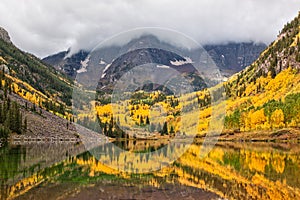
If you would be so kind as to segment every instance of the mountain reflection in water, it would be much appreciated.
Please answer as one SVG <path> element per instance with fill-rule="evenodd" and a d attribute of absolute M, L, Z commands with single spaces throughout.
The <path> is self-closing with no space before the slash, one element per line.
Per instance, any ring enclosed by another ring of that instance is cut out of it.
<path fill-rule="evenodd" d="M 10 199 L 14 198 L 21 199 L 83 199 L 88 195 L 90 199 L 97 199 L 101 198 L 108 199 L 146 199 L 150 198 L 163 199 L 216 199 L 220 197 L 230 199 L 300 199 L 300 145 L 284 143 L 218 143 L 212 151 L 204 158 L 200 157 L 201 144 L 194 144 L 177 160 L 173 164 L 158 171 L 147 173 L 138 173 L 143 167 L 152 165 L 150 159 L 145 156 L 138 156 L 130 165 L 134 173 L 130 173 L 113 169 L 99 161 L 89 152 L 85 152 L 85 148 L 81 145 L 52 144 L 46 145 L 5 146 L 0 148 L 0 191 L 1 199 Z M 145 142 L 138 144 L 132 141 L 127 143 L 119 143 L 118 146 L 129 151 L 141 152 L 154 151 L 162 147 L 164 143 Z M 106 160 L 110 166 L 129 166 L 124 155 L 112 153 L 109 145 L 104 145 L 96 148 L 101 148 L 101 152 L 108 152 L 100 156 L 107 156 Z M 157 155 L 159 159 L 163 159 L 163 155 Z"/>

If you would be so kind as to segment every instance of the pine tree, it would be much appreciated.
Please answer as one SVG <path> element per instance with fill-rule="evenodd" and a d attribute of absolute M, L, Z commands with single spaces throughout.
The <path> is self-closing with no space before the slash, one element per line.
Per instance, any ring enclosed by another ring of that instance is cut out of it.
<path fill-rule="evenodd" d="M 149 125 L 150 123 L 149 117 L 147 115 L 146 120 L 146 124 Z"/>
<path fill-rule="evenodd" d="M 0 138 L 7 138 L 9 136 L 10 132 L 10 130 L 3 126 L 0 126 Z"/>
<path fill-rule="evenodd" d="M 164 122 L 163 128 L 161 132 L 162 135 L 168 134 L 168 131 L 167 122 Z"/>
<path fill-rule="evenodd" d="M 108 128 L 107 135 L 107 136 L 112 137 L 113 131 L 113 125 L 114 124 L 110 123 Z"/>
<path fill-rule="evenodd" d="M 32 111 L 35 112 L 36 112 L 36 107 L 34 103 L 32 106 Z"/>
<path fill-rule="evenodd" d="M 269 68 L 269 70 L 271 74 L 272 79 L 274 79 L 276 76 L 276 72 L 275 67 L 271 65 Z"/>
<path fill-rule="evenodd" d="M 142 115 L 140 117 L 140 125 L 141 127 L 144 123 L 144 121 Z"/>
<path fill-rule="evenodd" d="M 300 62 L 300 53 L 297 53 L 296 57 L 296 61 L 299 62 Z"/>
<path fill-rule="evenodd" d="M 23 132 L 26 133 L 27 129 L 27 117 L 25 117 L 23 127 Z"/>
<path fill-rule="evenodd" d="M 4 97 L 7 98 L 7 90 L 8 89 L 4 88 Z"/>
<path fill-rule="evenodd" d="M 108 136 L 107 135 L 107 122 L 105 122 L 103 130 L 104 135 Z"/>
<path fill-rule="evenodd" d="M 2 124 L 5 120 L 3 114 L 4 113 L 3 109 L 3 105 L 1 102 L 0 107 L 0 123 Z"/>
<path fill-rule="evenodd" d="M 170 130 L 170 134 L 171 134 L 175 133 L 173 126 L 171 126 Z"/>

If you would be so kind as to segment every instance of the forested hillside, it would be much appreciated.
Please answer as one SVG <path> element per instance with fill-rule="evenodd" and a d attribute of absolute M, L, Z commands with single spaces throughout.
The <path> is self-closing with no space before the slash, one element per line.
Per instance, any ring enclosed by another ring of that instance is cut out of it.
<path fill-rule="evenodd" d="M 8 34 L 5 30 L 1 28 L 0 47 L 0 138 L 7 138 L 11 133 L 22 134 L 27 133 L 27 115 L 31 116 L 35 114 L 41 118 L 43 118 L 42 113 L 42 109 L 49 111 L 59 116 L 71 120 L 71 115 L 69 109 L 71 105 L 72 89 L 73 82 L 58 72 L 52 67 L 45 64 L 33 55 L 21 51 L 11 42 Z M 29 124 L 36 126 L 41 126 L 37 124 L 39 120 L 30 120 Z M 14 95 L 21 97 L 25 101 L 18 100 Z M 34 130 L 31 126 L 30 130 Z"/>
<path fill-rule="evenodd" d="M 280 33 L 277 40 L 272 43 L 261 55 L 257 61 L 244 70 L 234 76 L 225 84 L 226 94 L 228 98 L 228 114 L 225 120 L 226 129 L 239 129 L 246 131 L 261 129 L 273 129 L 287 127 L 298 127 L 300 123 L 300 76 L 299 72 L 300 68 L 300 14 L 292 22 L 288 23 Z"/>

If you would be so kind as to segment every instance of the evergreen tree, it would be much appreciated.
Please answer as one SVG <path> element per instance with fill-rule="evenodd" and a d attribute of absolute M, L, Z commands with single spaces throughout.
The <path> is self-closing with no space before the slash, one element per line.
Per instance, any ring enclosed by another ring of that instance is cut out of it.
<path fill-rule="evenodd" d="M 0 126 L 0 138 L 5 138 L 5 139 L 9 136 L 10 132 L 11 131 L 7 128 L 3 126 Z"/>
<path fill-rule="evenodd" d="M 4 97 L 7 98 L 7 90 L 8 89 L 4 88 Z"/>
<path fill-rule="evenodd" d="M 170 128 L 170 134 L 171 134 L 175 133 L 174 128 L 172 125 Z"/>
<path fill-rule="evenodd" d="M 140 124 L 141 126 L 145 123 L 144 122 L 142 115 L 140 117 Z"/>
<path fill-rule="evenodd" d="M 300 53 L 298 52 L 296 56 L 296 61 L 299 62 L 300 62 Z"/>
<path fill-rule="evenodd" d="M 149 117 L 147 115 L 146 120 L 146 124 L 149 125 L 150 123 Z"/>
<path fill-rule="evenodd" d="M 32 109 L 30 109 L 34 112 L 36 112 L 36 107 L 34 103 L 32 106 Z"/>
<path fill-rule="evenodd" d="M 160 132 L 161 132 L 162 128 L 161 129 L 161 124 L 159 122 L 157 126 L 157 131 Z"/>
<path fill-rule="evenodd" d="M 107 136 L 112 137 L 113 133 L 113 125 L 114 124 L 110 123 L 108 128 L 107 135 Z"/>
<path fill-rule="evenodd" d="M 276 76 L 276 72 L 275 67 L 271 65 L 269 68 L 270 74 L 271 72 L 271 77 L 274 79 Z"/>
<path fill-rule="evenodd" d="M 169 133 L 168 132 L 167 122 L 164 122 L 164 123 L 163 127 L 161 131 L 161 135 L 165 135 Z"/>
<path fill-rule="evenodd" d="M 4 115 L 5 111 L 3 109 L 3 104 L 0 104 L 0 123 L 2 124 L 5 120 Z"/>
<path fill-rule="evenodd" d="M 103 134 L 107 136 L 107 122 L 105 122 L 103 130 Z"/>
<path fill-rule="evenodd" d="M 27 128 L 27 117 L 25 117 L 23 127 L 23 132 L 25 132 L 26 134 Z"/>

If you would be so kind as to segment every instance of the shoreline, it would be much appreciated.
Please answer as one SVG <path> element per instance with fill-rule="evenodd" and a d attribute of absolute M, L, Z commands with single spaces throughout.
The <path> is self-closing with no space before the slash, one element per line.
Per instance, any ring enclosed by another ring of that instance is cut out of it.
<path fill-rule="evenodd" d="M 283 129 L 271 130 L 261 130 L 244 132 L 228 131 L 224 131 L 219 137 L 219 141 L 235 141 L 254 142 L 274 142 L 278 141 L 281 142 L 285 141 L 292 142 L 300 142 L 300 128 L 281 128 Z"/>
<path fill-rule="evenodd" d="M 300 128 L 285 128 L 283 129 L 263 131 L 262 130 L 247 132 L 239 132 L 228 130 L 223 132 L 218 136 L 208 136 L 204 135 L 188 136 L 178 136 L 178 138 L 175 136 L 164 137 L 138 138 L 107 138 L 107 141 L 111 142 L 134 141 L 161 141 L 179 140 L 183 140 L 193 138 L 194 142 L 199 142 L 204 141 L 206 137 L 215 138 L 220 142 L 224 141 L 225 142 L 287 142 L 300 143 Z M 9 143 L 13 144 L 32 143 L 81 143 L 83 139 L 78 136 L 76 137 L 71 137 L 68 135 L 63 136 L 63 135 L 58 134 L 54 134 L 50 136 L 40 135 L 36 135 L 34 136 L 30 134 L 26 135 L 18 135 L 14 134 L 6 140 L 1 139 L 0 144 Z"/>
<path fill-rule="evenodd" d="M 206 134 L 193 136 L 189 135 L 185 136 L 179 135 L 181 136 L 175 136 L 173 135 L 168 137 L 164 136 L 162 137 L 140 138 L 109 138 L 109 141 L 113 142 L 116 141 L 146 141 L 169 140 L 173 139 L 178 140 L 183 140 L 193 137 L 195 142 L 203 141 L 206 137 L 215 138 L 219 141 L 229 141 L 242 142 L 240 141 L 247 142 L 277 142 L 275 141 L 281 142 L 285 141 L 292 142 L 300 142 L 300 128 L 281 128 L 283 129 L 271 130 L 260 130 L 243 132 L 239 132 L 232 130 L 227 130 L 223 131 L 220 135 L 210 136 L 206 136 Z"/>

